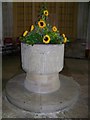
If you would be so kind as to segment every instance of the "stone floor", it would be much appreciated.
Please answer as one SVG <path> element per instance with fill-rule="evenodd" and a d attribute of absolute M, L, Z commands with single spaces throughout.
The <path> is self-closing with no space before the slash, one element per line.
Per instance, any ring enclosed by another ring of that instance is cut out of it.
<path fill-rule="evenodd" d="M 62 74 L 67 76 L 71 76 L 80 84 L 81 90 L 80 96 L 76 104 L 71 109 L 67 111 L 63 111 L 61 112 L 59 111 L 55 113 L 40 114 L 34 113 L 26 112 L 23 110 L 21 110 L 12 105 L 7 101 L 7 104 L 3 99 L 3 105 L 2 114 L 3 118 L 88 118 L 88 61 L 84 59 L 70 59 L 65 58 L 64 68 L 62 72 L 61 72 Z M 18 55 L 14 55 L 4 56 L 3 59 L 3 70 L 2 68 L 3 76 L 3 84 L 2 86 L 4 91 L 5 86 L 9 79 L 18 74 L 24 72 L 21 68 L 20 56 L 17 54 Z M 9 104 L 9 108 L 8 106 Z"/>

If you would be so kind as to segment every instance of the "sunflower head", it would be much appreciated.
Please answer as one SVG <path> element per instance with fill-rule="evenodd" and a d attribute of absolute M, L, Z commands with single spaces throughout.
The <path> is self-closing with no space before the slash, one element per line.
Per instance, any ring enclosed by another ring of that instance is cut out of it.
<path fill-rule="evenodd" d="M 47 16 L 48 16 L 48 10 L 44 10 L 44 15 Z"/>
<path fill-rule="evenodd" d="M 55 27 L 54 25 L 52 29 L 55 33 L 57 30 L 56 25 Z"/>
<path fill-rule="evenodd" d="M 43 43 L 49 44 L 48 43 L 50 42 L 50 38 L 49 35 L 45 35 L 43 38 Z"/>
<path fill-rule="evenodd" d="M 67 38 L 65 36 L 64 41 L 65 44 L 67 42 Z"/>
<path fill-rule="evenodd" d="M 31 26 L 31 32 L 34 28 L 34 25 Z"/>
<path fill-rule="evenodd" d="M 65 34 L 63 34 L 62 35 L 65 39 Z"/>
<path fill-rule="evenodd" d="M 25 31 L 23 34 L 23 36 L 26 36 L 28 32 L 29 31 Z"/>
<path fill-rule="evenodd" d="M 64 44 L 68 42 L 69 42 L 69 41 L 65 35 L 65 34 L 60 35 L 58 30 L 56 26 L 54 24 L 53 26 L 49 25 L 48 21 L 47 17 L 48 18 L 49 13 L 47 9 L 47 7 L 43 6 L 40 12 L 39 16 L 38 21 L 35 22 L 35 25 L 31 25 L 30 30 L 31 31 L 25 31 L 21 37 L 20 39 L 24 42 L 28 43 L 26 44 L 32 44 L 30 45 L 37 44 L 49 44 L 47 43 L 52 44 Z"/>
<path fill-rule="evenodd" d="M 44 28 L 46 25 L 46 23 L 42 20 L 41 19 L 38 23 L 38 24 L 40 28 Z"/>

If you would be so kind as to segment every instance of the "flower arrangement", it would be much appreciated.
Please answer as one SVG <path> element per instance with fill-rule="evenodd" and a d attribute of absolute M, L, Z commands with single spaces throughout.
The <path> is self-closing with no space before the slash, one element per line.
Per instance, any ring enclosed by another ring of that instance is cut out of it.
<path fill-rule="evenodd" d="M 33 45 L 36 44 L 63 44 L 67 42 L 69 42 L 69 41 L 65 35 L 65 34 L 60 35 L 60 34 L 56 26 L 51 26 L 48 22 L 48 17 L 49 13 L 46 7 L 45 6 L 41 9 L 40 13 L 39 18 L 35 25 L 31 25 L 31 27 L 30 31 L 27 31 L 27 30 L 22 34 L 24 35 L 20 36 L 20 40 L 25 43 Z"/>

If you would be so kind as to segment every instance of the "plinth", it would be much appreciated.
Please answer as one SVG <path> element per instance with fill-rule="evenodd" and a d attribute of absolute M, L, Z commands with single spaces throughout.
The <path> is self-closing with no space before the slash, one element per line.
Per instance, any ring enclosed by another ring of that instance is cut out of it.
<path fill-rule="evenodd" d="M 59 75 L 59 70 L 60 72 L 63 68 L 64 54 L 64 45 L 36 45 L 32 46 L 28 45 L 22 43 L 21 48 L 22 66 L 26 73 L 24 74 L 19 75 L 11 79 L 8 83 L 6 87 L 6 96 L 9 102 L 14 105 L 21 109 L 23 109 L 27 111 L 34 112 L 42 113 L 53 112 L 60 110 L 64 110 L 69 108 L 73 105 L 74 105 L 78 98 L 79 92 L 79 85 L 74 81 L 72 77 L 67 77 L 63 75 Z"/>

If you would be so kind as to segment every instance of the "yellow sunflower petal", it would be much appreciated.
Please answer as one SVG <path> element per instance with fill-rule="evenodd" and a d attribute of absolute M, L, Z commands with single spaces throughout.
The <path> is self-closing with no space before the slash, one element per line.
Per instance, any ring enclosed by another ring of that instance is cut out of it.
<path fill-rule="evenodd" d="M 50 38 L 49 35 L 45 35 L 43 38 L 43 42 L 47 44 L 50 42 Z"/>
<path fill-rule="evenodd" d="M 31 32 L 34 28 L 34 25 L 31 26 Z"/>
<path fill-rule="evenodd" d="M 23 36 L 26 36 L 28 32 L 29 31 L 25 31 L 23 34 Z"/>
<path fill-rule="evenodd" d="M 67 38 L 65 36 L 64 41 L 65 44 L 67 42 Z"/>
<path fill-rule="evenodd" d="M 65 34 L 63 34 L 62 35 L 65 39 Z"/>

